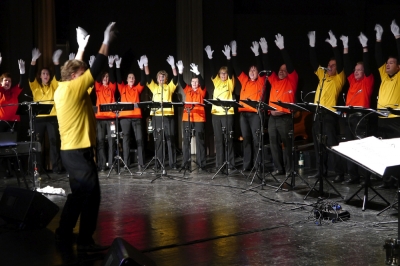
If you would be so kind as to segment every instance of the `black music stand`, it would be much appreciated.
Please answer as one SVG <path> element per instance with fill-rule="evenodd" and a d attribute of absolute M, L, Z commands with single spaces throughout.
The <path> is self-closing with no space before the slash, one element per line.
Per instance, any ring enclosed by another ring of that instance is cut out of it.
<path fill-rule="evenodd" d="M 264 129 L 262 113 L 275 110 L 277 109 L 261 101 L 257 101 L 249 99 L 245 100 L 239 100 L 244 103 L 256 109 L 260 117 L 260 132 L 259 139 L 260 137 L 257 156 L 253 161 L 257 162 L 261 152 L 261 163 L 257 163 L 250 185 L 253 183 L 255 176 L 256 176 L 261 180 L 261 184 L 255 187 L 250 188 L 253 189 L 259 187 L 263 188 L 264 186 L 268 186 L 273 188 L 277 188 L 275 186 L 267 185 L 265 179 L 265 175 L 270 174 L 276 182 L 279 182 L 273 174 L 269 170 L 265 171 L 265 156 L 263 146 L 264 148 Z M 253 168 L 250 172 L 249 177 L 250 177 L 255 166 Z M 248 190 L 242 191 L 244 192 Z"/>
<path fill-rule="evenodd" d="M 101 112 L 105 112 L 110 111 L 116 113 L 115 124 L 116 146 L 117 144 L 116 151 L 116 156 L 114 157 L 114 161 L 111 167 L 107 176 L 108 179 L 115 165 L 117 165 L 117 174 L 120 175 L 120 166 L 119 161 L 123 161 L 122 162 L 127 170 L 129 171 L 130 175 L 132 175 L 132 173 L 129 168 L 125 163 L 119 153 L 119 122 L 119 113 L 120 111 L 133 110 L 134 108 L 134 104 L 129 102 L 117 102 L 113 103 L 105 104 L 100 104 L 100 110 Z"/>
<path fill-rule="evenodd" d="M 305 111 L 309 112 L 309 110 L 294 103 L 284 102 L 279 101 L 277 102 L 271 102 L 273 103 L 284 108 L 289 109 L 291 113 L 292 125 L 291 132 L 288 133 L 291 137 L 292 146 L 291 153 L 291 162 L 292 160 L 291 167 L 292 171 L 291 172 L 286 178 L 279 186 L 276 191 L 276 192 L 280 189 L 282 189 L 283 184 L 285 184 L 289 185 L 293 190 L 295 187 L 295 178 L 296 176 L 300 178 L 310 189 L 312 187 L 305 180 L 301 175 L 299 175 L 295 169 L 296 153 L 295 153 L 294 132 L 294 115 L 296 111 Z M 291 178 L 291 184 L 287 183 L 287 179 Z"/>
<path fill-rule="evenodd" d="M 222 107 L 224 109 L 225 113 L 226 126 L 228 125 L 228 110 L 233 107 L 243 107 L 242 105 L 237 102 L 233 100 L 221 100 L 217 98 L 216 100 L 214 99 L 204 99 L 205 102 L 211 104 Z M 229 171 L 228 148 L 228 135 L 227 128 L 224 130 L 223 126 L 222 128 L 223 134 L 225 138 L 225 161 L 222 165 L 217 171 L 212 178 L 213 179 L 226 165 L 226 175 L 229 176 Z M 236 167 L 232 166 L 233 167 L 237 170 Z"/>
<path fill-rule="evenodd" d="M 320 159 L 319 172 L 319 177 L 316 181 L 313 186 L 308 192 L 304 198 L 305 199 L 307 198 L 310 193 L 314 190 L 319 192 L 319 195 L 322 197 L 324 193 L 323 188 L 323 181 L 325 180 L 328 185 L 343 199 L 345 199 L 344 198 L 334 186 L 327 180 L 325 176 L 323 176 L 323 156 L 322 145 L 324 145 L 325 147 L 324 141 L 325 137 L 323 135 L 323 118 L 322 116 L 326 113 L 332 113 L 336 115 L 338 115 L 339 114 L 335 112 L 324 106 L 319 104 L 307 103 L 298 103 L 297 105 L 306 109 L 309 111 L 314 113 L 316 118 L 317 113 L 319 116 L 319 121 L 320 125 L 319 130 L 319 135 L 318 139 L 319 145 L 319 155 Z M 319 183 L 319 188 L 318 190 L 314 187 Z"/>
<path fill-rule="evenodd" d="M 19 104 L 16 114 L 21 115 L 29 115 L 29 122 L 30 130 L 29 128 L 30 143 L 28 159 L 28 163 L 30 160 L 30 155 L 33 154 L 33 169 L 37 168 L 38 164 L 41 169 L 47 176 L 50 180 L 51 178 L 46 171 L 44 171 L 43 167 L 37 162 L 36 157 L 36 153 L 32 152 L 33 148 L 33 140 L 35 120 L 36 116 L 41 114 L 46 115 L 50 114 L 54 104 L 46 104 L 39 102 L 24 102 Z M 34 171 L 32 171 L 33 190 L 37 190 L 35 182 Z"/>
<path fill-rule="evenodd" d="M 184 108 L 187 112 L 188 122 L 189 126 L 184 129 L 186 133 L 188 141 L 188 145 L 187 150 L 189 158 L 187 161 L 185 161 L 183 165 L 179 171 L 180 173 L 184 168 L 184 172 L 183 175 L 185 175 L 186 171 L 190 171 L 188 172 L 191 173 L 198 168 L 192 169 L 191 164 L 192 160 L 191 147 L 191 140 L 194 134 L 193 130 L 191 130 L 191 126 L 190 115 L 192 109 L 197 105 L 204 106 L 204 104 L 197 102 L 184 102 L 183 104 Z M 194 159 L 195 164 L 200 168 L 200 167 L 199 163 L 195 160 Z"/>

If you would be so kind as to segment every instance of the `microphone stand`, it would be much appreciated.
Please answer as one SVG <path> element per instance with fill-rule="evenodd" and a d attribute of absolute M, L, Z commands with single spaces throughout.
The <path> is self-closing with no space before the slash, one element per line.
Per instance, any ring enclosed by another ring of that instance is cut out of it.
<path fill-rule="evenodd" d="M 324 193 L 323 190 L 323 183 L 324 179 L 331 188 L 341 197 L 343 198 L 339 192 L 336 189 L 323 175 L 323 158 L 324 154 L 322 149 L 326 142 L 326 136 L 323 135 L 323 111 L 321 108 L 320 103 L 323 89 L 324 83 L 326 79 L 326 75 L 327 69 L 324 69 L 324 75 L 320 88 L 320 92 L 318 96 L 318 99 L 316 109 L 314 116 L 314 123 L 316 120 L 318 114 L 319 132 L 319 134 L 315 137 L 317 137 L 318 145 L 319 167 L 319 175 L 316 182 L 315 182 L 313 186 L 308 192 L 304 198 L 304 200 L 307 198 L 310 193 L 310 192 L 314 190 L 319 191 L 319 196 L 322 197 Z M 314 189 L 319 182 L 319 188 L 318 190 Z M 327 156 L 326 153 L 325 156 Z"/>

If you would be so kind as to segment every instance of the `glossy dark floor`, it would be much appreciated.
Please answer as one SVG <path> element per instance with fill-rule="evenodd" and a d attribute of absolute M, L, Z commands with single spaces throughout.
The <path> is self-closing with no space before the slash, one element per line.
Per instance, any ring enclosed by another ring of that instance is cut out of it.
<path fill-rule="evenodd" d="M 326 220 L 319 224 L 315 218 L 313 205 L 317 202 L 318 193 L 312 192 L 305 201 L 303 198 L 310 189 L 300 178 L 296 178 L 296 186 L 294 190 L 274 192 L 278 184 L 269 173 L 265 175 L 267 186 L 260 187 L 260 179 L 256 176 L 253 183 L 249 184 L 253 177 L 248 172 L 245 176 L 238 172 L 227 175 L 219 174 L 212 179 L 213 173 L 193 171 L 192 173 L 167 169 L 166 174 L 151 182 L 156 176 L 153 171 L 148 169 L 144 174 L 122 172 L 121 175 L 101 173 L 100 177 L 102 196 L 97 232 L 94 237 L 99 244 L 110 245 L 116 237 L 121 237 L 159 265 L 384 265 L 385 253 L 383 246 L 385 240 L 390 237 L 397 238 L 397 210 L 393 209 L 376 216 L 387 205 L 378 197 L 369 202 L 366 211 L 361 210 L 362 201 L 356 198 L 347 204 L 325 183 L 323 203 L 338 203 L 352 215 L 350 219 L 334 223 Z M 100 265 L 107 252 L 96 254 L 77 253 L 75 245 L 69 253 L 62 252 L 55 242 L 54 233 L 59 221 L 61 210 L 49 224 L 46 229 L 26 230 L 14 230 L 8 225 L 3 225 L 0 230 L 0 265 Z M 66 175 L 51 174 L 51 180 L 44 175 L 41 187 L 49 185 L 58 188 L 63 188 L 68 194 L 69 188 Z M 334 184 L 338 191 L 347 199 L 358 189 L 358 185 Z M 6 186 L 17 186 L 16 178 L 1 179 L 0 188 L 2 194 Z M 305 180 L 314 186 L 315 179 L 307 177 L 316 171 L 307 168 L 299 172 Z M 396 189 L 378 191 L 391 203 L 395 198 Z M 67 197 L 56 195 L 46 195 L 50 200 L 62 207 Z M 275 176 L 282 182 L 285 176 Z M 214 161 L 211 157 L 209 163 L 210 169 Z M 138 167 L 132 166 L 132 172 L 136 171 Z M 378 180 L 372 180 L 374 185 L 378 184 Z M 328 180 L 333 181 L 332 172 Z"/>

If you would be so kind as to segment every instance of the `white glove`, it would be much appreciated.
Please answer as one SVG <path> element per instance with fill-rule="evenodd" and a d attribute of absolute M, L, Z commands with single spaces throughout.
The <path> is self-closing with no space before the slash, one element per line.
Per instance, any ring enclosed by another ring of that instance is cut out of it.
<path fill-rule="evenodd" d="M 92 67 L 93 63 L 95 60 L 95 56 L 93 55 L 91 56 L 90 57 L 89 62 L 89 66 Z"/>
<path fill-rule="evenodd" d="M 0 66 L 2 61 L 1 53 L 0 54 Z"/>
<path fill-rule="evenodd" d="M 114 59 L 116 66 L 116 68 L 120 68 L 122 60 L 122 56 L 121 59 L 117 54 L 116 56 L 115 54 Z"/>
<path fill-rule="evenodd" d="M 141 56 L 140 60 L 143 64 L 143 66 L 148 66 L 148 59 L 146 55 L 142 55 L 144 56 Z"/>
<path fill-rule="evenodd" d="M 399 26 L 397 25 L 395 20 L 393 20 L 391 24 L 391 30 L 392 32 L 395 37 L 400 35 Z"/>
<path fill-rule="evenodd" d="M 73 60 L 75 57 L 75 53 L 70 53 L 69 56 L 69 60 Z"/>
<path fill-rule="evenodd" d="M 325 41 L 329 43 L 332 47 L 336 47 L 337 45 L 337 40 L 335 36 L 331 30 L 327 33 L 329 34 L 329 39 L 328 37 Z"/>
<path fill-rule="evenodd" d="M 114 28 L 115 22 L 111 22 L 107 27 L 105 31 L 104 30 L 104 35 L 103 44 L 108 45 L 110 41 L 111 41 L 114 36 Z"/>
<path fill-rule="evenodd" d="M 174 68 L 175 70 L 175 64 L 174 57 L 170 55 L 170 56 L 167 57 L 167 60 L 166 60 L 173 70 Z"/>
<path fill-rule="evenodd" d="M 227 60 L 230 60 L 231 56 L 230 55 L 230 50 L 231 50 L 229 45 L 224 45 L 224 50 L 222 50 L 223 54 L 226 56 Z"/>
<path fill-rule="evenodd" d="M 209 59 L 212 59 L 212 55 L 214 51 L 215 50 L 211 50 L 211 46 L 207 45 L 204 50 L 205 50 Z"/>
<path fill-rule="evenodd" d="M 201 74 L 200 73 L 198 69 L 198 65 L 197 65 L 193 63 L 191 63 L 190 66 L 191 67 L 190 71 L 197 75 Z"/>
<path fill-rule="evenodd" d="M 267 53 L 268 51 L 268 46 L 267 42 L 263 36 L 261 39 L 260 37 L 260 41 L 259 43 L 263 53 Z"/>
<path fill-rule="evenodd" d="M 232 53 L 232 55 L 236 55 L 237 53 L 237 44 L 235 40 L 234 40 L 232 41 L 231 41 L 230 45 Z"/>
<path fill-rule="evenodd" d="M 20 72 L 20 74 L 25 74 L 25 63 L 21 58 L 19 61 L 18 59 L 18 64 Z"/>
<path fill-rule="evenodd" d="M 348 48 L 348 36 L 345 36 L 343 35 L 339 38 L 342 40 L 343 46 L 344 48 Z"/>
<path fill-rule="evenodd" d="M 374 29 L 376 32 L 376 40 L 380 41 L 382 37 L 383 29 L 381 25 L 380 24 L 376 24 Z"/>
<path fill-rule="evenodd" d="M 57 50 L 53 53 L 53 57 L 52 60 L 53 58 L 53 63 L 56 65 L 60 64 L 59 63 L 59 59 L 62 53 L 62 51 L 63 50 L 59 49 Z"/>
<path fill-rule="evenodd" d="M 367 45 L 368 38 L 361 32 L 359 36 L 358 37 L 359 40 L 363 48 L 368 46 Z"/>
<path fill-rule="evenodd" d="M 37 60 L 41 55 L 41 54 L 38 48 L 34 48 L 32 51 L 32 62 L 36 62 Z"/>
<path fill-rule="evenodd" d="M 183 63 L 180 59 L 176 64 L 176 65 L 178 69 L 179 74 L 182 74 L 183 73 L 184 65 L 183 67 Z"/>
<path fill-rule="evenodd" d="M 77 28 L 76 29 L 77 35 L 78 51 L 84 51 L 87 44 L 90 36 L 83 28 L 79 27 Z"/>
<path fill-rule="evenodd" d="M 252 44 L 252 46 L 250 47 L 256 57 L 257 56 L 259 55 L 259 43 L 257 41 L 253 41 Z"/>
<path fill-rule="evenodd" d="M 275 42 L 277 46 L 280 50 L 284 49 L 284 37 L 280 34 L 279 33 L 276 35 L 275 36 L 276 39 Z"/>
<path fill-rule="evenodd" d="M 144 66 L 143 61 L 143 56 L 140 56 L 142 57 L 138 60 L 137 61 L 138 65 L 141 70 L 143 69 L 143 64 Z"/>
<path fill-rule="evenodd" d="M 315 47 L 315 43 L 316 33 L 315 31 L 309 31 L 307 35 L 309 39 L 309 43 L 310 47 Z"/>
<path fill-rule="evenodd" d="M 110 68 L 112 68 L 114 63 L 115 57 L 111 55 L 109 56 L 108 57 L 108 63 Z"/>

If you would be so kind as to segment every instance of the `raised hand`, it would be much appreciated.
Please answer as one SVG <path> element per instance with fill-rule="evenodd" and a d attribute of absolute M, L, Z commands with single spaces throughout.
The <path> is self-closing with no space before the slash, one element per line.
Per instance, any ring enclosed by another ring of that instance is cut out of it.
<path fill-rule="evenodd" d="M 20 72 L 20 74 L 25 74 L 25 63 L 21 58 L 19 61 L 18 59 L 18 64 Z"/>
<path fill-rule="evenodd" d="M 183 73 L 184 65 L 183 67 L 183 63 L 180 59 L 176 64 L 176 65 L 178 69 L 179 74 L 182 74 Z"/>
<path fill-rule="evenodd" d="M 174 69 L 175 67 L 175 62 L 174 57 L 170 55 L 170 56 L 167 57 L 167 60 L 166 60 L 171 67 L 172 68 Z"/>
<path fill-rule="evenodd" d="M 57 65 L 59 64 L 59 59 L 62 53 L 62 51 L 63 50 L 60 49 L 56 50 L 53 54 L 53 58 L 52 56 L 53 62 L 56 66 Z"/>
<path fill-rule="evenodd" d="M 359 36 L 358 37 L 359 40 L 362 46 L 363 47 L 367 47 L 367 44 L 368 38 L 361 32 Z"/>
<path fill-rule="evenodd" d="M 229 61 L 230 57 L 231 59 L 230 52 L 231 50 L 229 45 L 224 45 L 224 50 L 222 50 L 223 53 Z"/>
<path fill-rule="evenodd" d="M 309 39 L 309 43 L 310 47 L 315 47 L 316 32 L 314 31 L 309 31 L 307 35 Z"/>
<path fill-rule="evenodd" d="M 111 40 L 115 37 L 115 26 L 114 28 L 115 22 L 114 22 L 109 23 L 109 24 L 104 32 L 104 36 L 103 43 L 104 44 L 108 45 Z"/>
<path fill-rule="evenodd" d="M 329 39 L 328 37 L 325 41 L 329 43 L 332 47 L 336 47 L 337 45 L 337 40 L 335 36 L 331 30 L 327 33 L 329 34 Z"/>
<path fill-rule="evenodd" d="M 339 38 L 342 40 L 343 46 L 344 48 L 348 48 L 348 36 L 345 36 L 343 35 Z"/>
<path fill-rule="evenodd" d="M 112 68 L 115 60 L 115 57 L 111 55 L 109 56 L 108 57 L 108 63 L 110 68 Z"/>
<path fill-rule="evenodd" d="M 204 50 L 205 50 L 209 59 L 212 59 L 213 58 L 212 55 L 214 51 L 215 50 L 211 50 L 211 46 L 207 45 Z"/>
<path fill-rule="evenodd" d="M 75 57 L 75 53 L 70 53 L 69 56 L 69 60 L 73 60 Z"/>
<path fill-rule="evenodd" d="M 90 37 L 86 31 L 83 28 L 79 27 L 77 29 L 76 27 L 77 36 L 78 50 L 80 51 L 84 51 Z"/>
<path fill-rule="evenodd" d="M 250 47 L 256 57 L 257 56 L 259 55 L 259 43 L 257 41 L 253 41 L 252 44 L 252 46 Z"/>
<path fill-rule="evenodd" d="M 275 35 L 275 40 L 276 38 L 275 42 L 277 46 L 280 50 L 284 49 L 284 38 L 281 34 L 277 33 L 279 34 Z"/>
<path fill-rule="evenodd" d="M 231 41 L 230 45 L 232 53 L 232 55 L 236 55 L 237 53 L 237 44 L 235 40 L 234 40 L 232 41 Z"/>
<path fill-rule="evenodd" d="M 193 63 L 191 63 L 190 66 L 191 67 L 190 71 L 197 75 L 201 74 L 200 73 L 198 69 L 198 65 L 197 65 Z"/>
<path fill-rule="evenodd" d="M 390 27 L 391 27 L 391 30 L 393 34 L 395 37 L 400 35 L 399 26 L 397 25 L 395 20 L 393 20 Z"/>
<path fill-rule="evenodd" d="M 148 66 L 148 59 L 146 55 L 142 55 L 140 59 L 141 62 L 142 60 L 143 66 Z"/>
<path fill-rule="evenodd" d="M 268 45 L 266 40 L 263 36 L 261 39 L 260 37 L 260 41 L 259 43 L 263 53 L 267 53 L 268 51 Z M 254 42 L 253 43 L 254 45 Z"/>
<path fill-rule="evenodd" d="M 374 29 L 376 32 L 376 40 L 380 41 L 382 37 L 383 31 L 383 29 L 381 25 L 380 24 L 376 24 Z"/>
<path fill-rule="evenodd" d="M 93 55 L 91 55 L 89 61 L 89 66 L 92 67 L 93 63 L 95 60 L 95 56 Z"/>
<path fill-rule="evenodd" d="M 122 57 L 119 57 L 117 54 L 116 56 L 115 54 L 114 59 L 116 66 L 116 68 L 120 68 L 122 60 Z"/>
<path fill-rule="evenodd" d="M 36 62 L 37 60 L 41 55 L 41 54 L 38 48 L 34 48 L 32 51 L 32 62 Z"/>

